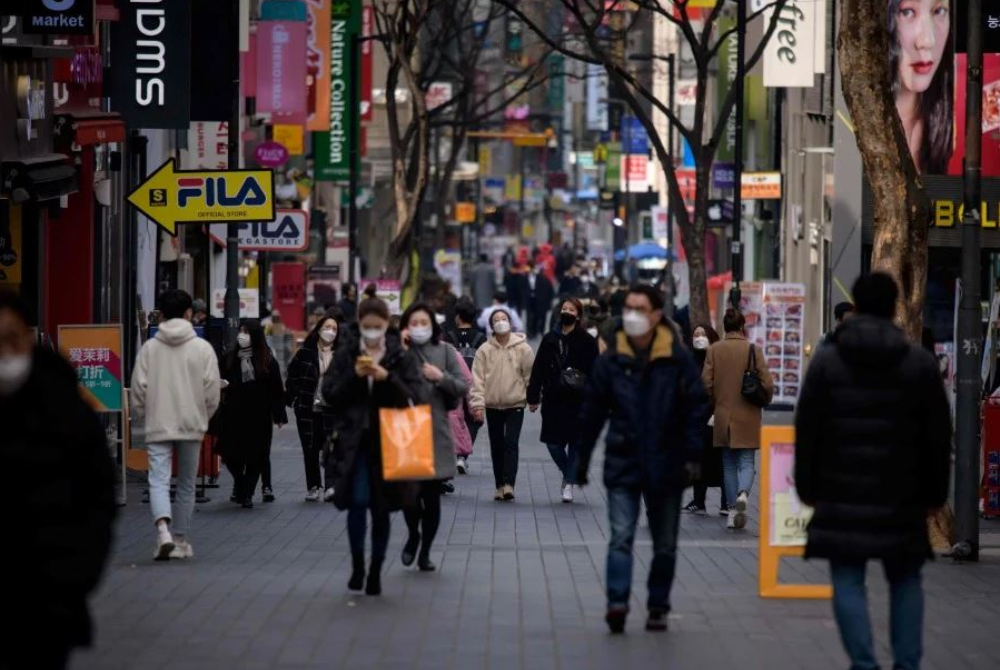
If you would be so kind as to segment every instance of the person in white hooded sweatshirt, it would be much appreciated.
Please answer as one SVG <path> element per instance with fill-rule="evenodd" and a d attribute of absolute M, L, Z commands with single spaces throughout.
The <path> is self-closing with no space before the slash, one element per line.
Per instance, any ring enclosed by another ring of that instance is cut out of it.
<path fill-rule="evenodd" d="M 144 344 L 138 355 L 131 383 L 131 408 L 133 415 L 144 417 L 149 464 L 148 474 L 150 507 L 157 532 L 156 560 L 193 558 L 193 550 L 189 540 L 189 531 L 195 503 L 195 480 L 197 475 L 200 447 L 210 419 L 218 408 L 220 400 L 220 377 L 217 357 L 210 343 L 197 337 L 192 325 L 192 297 L 182 290 L 170 290 L 160 297 L 160 309 L 163 317 L 155 337 Z M 170 485 L 173 455 L 176 451 L 178 461 L 176 502 L 172 510 L 170 499 Z"/>

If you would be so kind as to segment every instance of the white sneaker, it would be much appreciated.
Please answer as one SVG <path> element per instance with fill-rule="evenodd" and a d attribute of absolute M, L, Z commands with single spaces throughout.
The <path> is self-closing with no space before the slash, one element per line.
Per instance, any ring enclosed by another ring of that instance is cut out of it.
<path fill-rule="evenodd" d="M 311 502 L 318 502 L 320 499 L 320 489 L 317 487 L 312 487 L 308 492 L 305 498 L 306 501 Z"/>
<path fill-rule="evenodd" d="M 467 474 L 467 467 L 465 459 L 461 457 L 458 457 L 456 463 L 456 467 L 459 474 L 463 475 Z"/>
<path fill-rule="evenodd" d="M 732 517 L 734 522 L 734 527 L 737 529 L 742 529 L 746 526 L 747 520 L 747 516 L 746 512 L 748 505 L 748 495 L 745 491 L 740 493 L 737 499 Z"/>
<path fill-rule="evenodd" d="M 326 489 L 324 496 L 324 501 L 329 502 L 333 500 L 335 495 L 335 491 L 333 487 L 330 487 Z"/>
<path fill-rule="evenodd" d="M 572 485 L 567 484 L 562 487 L 562 503 L 572 503 L 574 499 L 573 496 L 573 489 Z"/>
<path fill-rule="evenodd" d="M 167 527 L 163 526 L 158 530 L 157 544 L 157 548 L 154 554 L 154 560 L 162 561 L 169 560 L 171 554 L 174 550 L 176 545 Z"/>
<path fill-rule="evenodd" d="M 741 512 L 746 512 L 748 505 L 748 493 L 745 491 L 739 493 L 737 500 L 735 504 L 736 511 Z"/>
<path fill-rule="evenodd" d="M 727 517 L 727 529 L 736 529 L 735 518 L 736 518 L 736 514 L 735 510 L 730 510 Z"/>
<path fill-rule="evenodd" d="M 182 559 L 180 560 L 190 559 L 194 557 L 193 547 L 188 541 L 178 540 L 175 544 L 174 550 L 170 552 L 169 557 L 171 559 Z"/>

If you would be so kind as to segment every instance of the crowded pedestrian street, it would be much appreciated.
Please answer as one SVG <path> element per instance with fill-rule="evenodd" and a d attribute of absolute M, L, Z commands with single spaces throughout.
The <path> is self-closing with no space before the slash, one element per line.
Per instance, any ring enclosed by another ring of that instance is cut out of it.
<path fill-rule="evenodd" d="M 106 578 L 94 599 L 95 649 L 76 654 L 72 670 L 295 670 L 344 668 L 489 670 L 645 668 L 775 670 L 839 670 L 846 667 L 829 601 L 763 600 L 757 594 L 758 514 L 754 504 L 746 534 L 728 532 L 718 510 L 717 490 L 709 493 L 708 516 L 683 515 L 668 635 L 647 634 L 638 615 L 622 637 L 608 635 L 604 620 L 604 570 L 608 528 L 605 492 L 597 475 L 570 506 L 559 500 L 559 475 L 539 438 L 540 420 L 529 414 L 523 435 L 519 495 L 514 504 L 495 504 L 485 433 L 478 441 L 469 474 L 455 479 L 456 493 L 443 499 L 442 528 L 434 555 L 440 571 L 428 574 L 406 569 L 398 561 L 406 531 L 400 514 L 394 520 L 382 597 L 372 598 L 347 591 L 350 558 L 343 516 L 329 504 L 303 502 L 301 451 L 292 427 L 277 433 L 272 457 L 276 502 L 245 510 L 228 502 L 228 475 L 196 510 L 197 558 L 191 562 L 154 563 L 150 555 L 148 506 L 141 504 L 144 483 L 131 483 Z M 982 562 L 960 566 L 945 558 L 928 565 L 924 573 L 927 602 L 924 669 L 937 670 L 988 670 L 1000 667 L 995 621 L 1000 620 L 1000 521 L 983 524 Z M 828 579 L 825 561 L 788 560 L 781 576 L 784 580 L 819 583 Z M 633 611 L 641 613 L 650 543 L 642 528 L 637 539 Z M 887 630 L 887 591 L 881 579 L 872 579 L 872 615 L 877 631 Z M 889 659 L 887 634 L 876 634 L 880 658 Z M 771 412 L 770 422 L 788 421 L 788 413 Z"/>

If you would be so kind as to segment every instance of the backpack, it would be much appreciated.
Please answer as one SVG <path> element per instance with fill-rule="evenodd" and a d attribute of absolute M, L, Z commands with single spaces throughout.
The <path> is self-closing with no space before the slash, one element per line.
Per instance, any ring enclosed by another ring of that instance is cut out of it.
<path fill-rule="evenodd" d="M 477 350 L 488 340 L 483 333 L 477 330 L 471 337 L 471 342 L 465 342 L 466 338 L 459 334 L 457 338 L 457 344 L 456 348 L 471 372 Z"/>

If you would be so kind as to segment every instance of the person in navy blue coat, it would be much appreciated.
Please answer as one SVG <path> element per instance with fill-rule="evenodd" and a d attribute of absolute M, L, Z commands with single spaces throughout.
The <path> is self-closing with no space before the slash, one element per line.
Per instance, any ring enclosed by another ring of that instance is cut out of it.
<path fill-rule="evenodd" d="M 624 632 L 632 580 L 633 546 L 641 499 L 645 501 L 654 550 L 649 579 L 647 631 L 666 631 L 670 590 L 676 566 L 678 529 L 683 488 L 699 476 L 704 427 L 710 407 L 694 357 L 683 345 L 681 335 L 663 316 L 664 298 L 655 288 L 645 285 L 634 285 L 627 295 L 623 316 L 609 335 L 608 351 L 596 361 L 589 376 L 579 420 L 577 484 L 586 484 L 591 455 L 604 425 L 608 423 L 604 464 L 604 483 L 607 489 L 611 533 L 607 564 L 607 622 L 613 634 Z"/>

